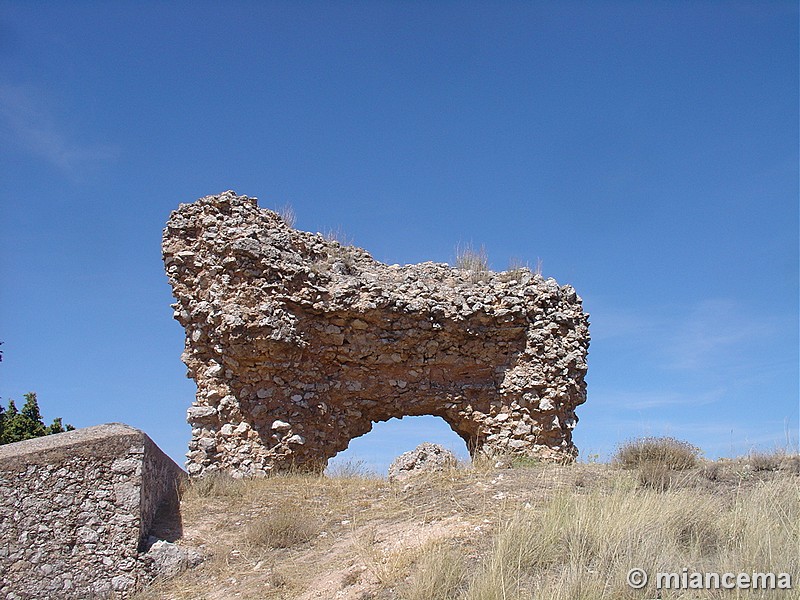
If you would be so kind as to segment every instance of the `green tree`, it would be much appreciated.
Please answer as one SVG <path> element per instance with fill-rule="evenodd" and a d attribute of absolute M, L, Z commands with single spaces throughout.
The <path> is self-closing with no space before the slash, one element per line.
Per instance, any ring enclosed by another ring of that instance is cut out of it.
<path fill-rule="evenodd" d="M 62 433 L 66 431 L 71 431 L 75 429 L 72 425 L 68 424 L 64 427 L 62 423 L 62 418 L 58 417 L 54 419 L 52 424 L 47 427 L 46 432 L 47 435 L 58 433 Z"/>
<path fill-rule="evenodd" d="M 33 391 L 24 395 L 26 401 L 21 409 L 19 418 L 23 421 L 26 437 L 21 439 L 28 439 L 41 436 L 46 435 L 46 429 L 40 411 L 36 395 Z"/>
<path fill-rule="evenodd" d="M 18 412 L 13 400 L 10 399 L 4 426 L 4 443 L 10 443 L 20 441 L 34 437 L 33 430 L 34 429 L 26 416 Z"/>
<path fill-rule="evenodd" d="M 71 425 L 63 426 L 61 418 L 56 418 L 50 426 L 45 426 L 40 411 L 37 398 L 33 391 L 25 395 L 26 402 L 19 412 L 13 400 L 9 400 L 8 408 L 3 415 L 1 406 L 0 409 L 0 444 L 11 443 L 55 433 L 60 433 L 74 429 Z"/>
<path fill-rule="evenodd" d="M 16 439 L 12 439 L 11 430 L 12 425 L 18 415 L 17 409 L 13 399 L 9 399 L 8 407 L 4 416 L 4 429 L 3 433 L 2 444 L 10 443 L 12 441 L 17 441 Z"/>

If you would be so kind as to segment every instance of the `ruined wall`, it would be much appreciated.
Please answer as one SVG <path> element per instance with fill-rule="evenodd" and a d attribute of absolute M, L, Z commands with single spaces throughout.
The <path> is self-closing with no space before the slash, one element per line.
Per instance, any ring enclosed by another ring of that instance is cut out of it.
<path fill-rule="evenodd" d="M 0 597 L 11 600 L 46 599 L 128 598 L 139 585 L 151 580 L 151 570 L 143 544 L 156 527 L 180 532 L 177 485 L 186 474 L 142 432 L 121 423 L 87 428 L 0 446 Z M 171 522 L 163 522 L 163 517 L 172 518 Z"/>
<path fill-rule="evenodd" d="M 588 319 L 574 290 L 524 269 L 503 273 L 464 271 L 444 264 L 384 265 L 359 248 L 344 246 L 321 235 L 291 229 L 276 213 L 258 207 L 255 199 L 227 192 L 182 205 L 170 216 L 163 238 L 163 258 L 175 299 L 174 316 L 187 330 L 183 359 L 198 387 L 196 401 L 187 412 L 192 431 L 187 467 L 191 475 L 219 469 L 241 476 L 258 476 L 291 464 L 319 468 L 353 439 L 369 431 L 373 422 L 411 415 L 438 415 L 466 442 L 471 451 L 510 452 L 558 461 L 576 456 L 570 433 L 577 421 L 575 407 L 585 401 L 586 357 L 589 343 Z"/>

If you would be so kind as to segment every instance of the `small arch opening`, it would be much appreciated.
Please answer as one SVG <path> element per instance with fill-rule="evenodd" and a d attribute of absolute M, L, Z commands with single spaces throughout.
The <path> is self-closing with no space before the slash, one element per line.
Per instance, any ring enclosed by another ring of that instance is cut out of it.
<path fill-rule="evenodd" d="M 373 423 L 371 431 L 350 441 L 348 447 L 330 459 L 325 472 L 329 475 L 363 473 L 373 473 L 385 478 L 391 462 L 401 454 L 414 449 L 423 442 L 436 443 L 453 452 L 460 461 L 470 461 L 470 455 L 466 444 L 462 438 L 454 432 L 443 418 L 436 416 L 409 416 Z"/>

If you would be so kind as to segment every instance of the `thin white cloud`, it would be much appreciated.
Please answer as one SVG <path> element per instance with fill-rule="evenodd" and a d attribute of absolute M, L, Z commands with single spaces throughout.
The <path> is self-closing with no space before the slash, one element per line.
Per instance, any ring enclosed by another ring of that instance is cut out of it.
<path fill-rule="evenodd" d="M 726 421 L 703 422 L 676 420 L 673 413 L 671 416 L 664 416 L 660 418 L 658 416 L 640 417 L 627 416 L 593 420 L 593 426 L 605 429 L 613 427 L 626 432 L 626 437 L 656 436 L 667 436 L 685 439 L 705 439 L 718 438 L 722 436 L 730 436 L 731 432 L 741 429 L 740 425 Z"/>
<path fill-rule="evenodd" d="M 726 370 L 728 374 L 733 369 L 738 371 L 759 358 L 758 347 L 766 347 L 771 337 L 780 331 L 777 317 L 750 314 L 737 302 L 727 299 L 708 299 L 685 309 L 681 315 L 669 314 L 664 307 L 655 307 L 648 313 L 599 308 L 592 311 L 590 330 L 593 344 L 614 345 L 639 352 L 642 359 L 659 369 L 693 371 Z M 771 365 L 759 365 L 761 371 Z"/>
<path fill-rule="evenodd" d="M 43 95 L 30 86 L 0 83 L 0 126 L 4 131 L 3 137 L 8 141 L 14 142 L 20 148 L 48 162 L 67 174 L 75 175 L 83 168 L 89 165 L 114 159 L 118 156 L 120 150 L 116 146 L 84 143 L 67 133 L 64 127 L 58 123 L 53 112 L 42 99 Z"/>
<path fill-rule="evenodd" d="M 592 342 L 596 343 L 614 338 L 633 337 L 640 340 L 643 334 L 649 334 L 659 325 L 653 320 L 637 314 L 600 310 L 592 310 L 590 317 L 590 330 Z"/>
<path fill-rule="evenodd" d="M 667 353 L 667 362 L 665 366 L 669 368 L 691 370 L 703 369 L 722 362 L 730 362 L 734 356 L 748 350 L 752 353 L 751 344 L 765 341 L 777 328 L 766 319 L 748 315 L 735 303 L 729 300 L 707 300 L 694 307 L 683 322 L 676 323 Z"/>
<path fill-rule="evenodd" d="M 720 388 L 700 393 L 696 392 L 686 393 L 668 390 L 633 390 L 590 393 L 589 400 L 594 405 L 618 409 L 635 410 L 642 410 L 669 407 L 690 406 L 698 406 L 710 404 L 720 401 L 725 395 L 725 390 Z"/>

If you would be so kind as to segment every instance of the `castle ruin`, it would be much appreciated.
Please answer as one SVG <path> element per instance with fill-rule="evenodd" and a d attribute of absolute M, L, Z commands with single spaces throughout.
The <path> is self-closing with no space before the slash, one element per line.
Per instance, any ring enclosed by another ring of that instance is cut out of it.
<path fill-rule="evenodd" d="M 586 400 L 586 358 L 589 344 L 588 317 L 575 290 L 522 268 L 502 273 L 469 271 L 433 262 L 401 266 L 378 263 L 363 249 L 343 245 L 322 235 L 295 230 L 276 213 L 259 207 L 256 200 L 230 191 L 182 205 L 171 214 L 163 235 L 163 260 L 176 302 L 173 315 L 187 331 L 183 360 L 197 385 L 196 401 L 187 411 L 192 430 L 186 470 L 195 477 L 218 469 L 236 476 L 261 476 L 292 466 L 319 470 L 352 439 L 369 432 L 374 422 L 414 415 L 439 415 L 465 441 L 470 452 L 517 454 L 558 461 L 573 459 L 578 454 L 570 435 L 577 421 L 574 409 Z"/>

